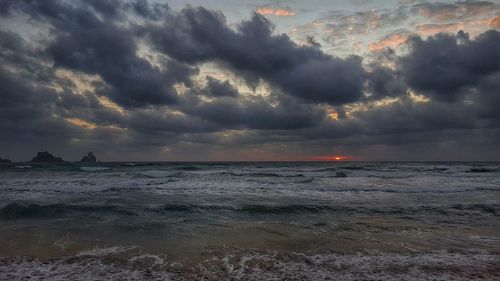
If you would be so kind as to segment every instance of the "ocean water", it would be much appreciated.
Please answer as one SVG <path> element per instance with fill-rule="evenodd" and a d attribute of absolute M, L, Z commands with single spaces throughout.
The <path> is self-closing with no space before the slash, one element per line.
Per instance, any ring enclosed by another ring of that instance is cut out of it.
<path fill-rule="evenodd" d="M 53 164 L 1 164 L 0 169 L 0 280 L 480 280 L 500 280 L 500 163 L 265 163 L 100 163 L 93 165 L 75 163 Z"/>

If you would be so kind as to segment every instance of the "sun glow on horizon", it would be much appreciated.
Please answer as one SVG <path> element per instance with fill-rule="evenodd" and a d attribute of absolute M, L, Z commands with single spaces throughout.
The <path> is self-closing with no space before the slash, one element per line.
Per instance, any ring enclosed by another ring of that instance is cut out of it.
<path fill-rule="evenodd" d="M 355 160 L 355 157 L 348 156 L 342 155 L 329 155 L 325 156 L 321 156 L 311 157 L 311 160 L 316 161 L 350 161 Z"/>

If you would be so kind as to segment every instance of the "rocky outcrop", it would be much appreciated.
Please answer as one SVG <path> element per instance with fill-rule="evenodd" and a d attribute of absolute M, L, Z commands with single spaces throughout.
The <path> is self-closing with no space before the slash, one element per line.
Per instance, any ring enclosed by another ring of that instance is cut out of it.
<path fill-rule="evenodd" d="M 97 161 L 97 160 L 93 153 L 91 152 L 89 152 L 88 155 L 83 157 L 81 161 L 82 162 L 92 163 L 96 163 Z"/>
<path fill-rule="evenodd" d="M 55 157 L 51 154 L 49 152 L 45 151 L 46 152 L 38 152 L 36 156 L 30 161 L 33 162 L 65 162 L 61 159 L 63 158 Z"/>
<path fill-rule="evenodd" d="M 13 162 L 11 160 L 3 158 L 0 158 L 0 163 L 8 163 Z"/>

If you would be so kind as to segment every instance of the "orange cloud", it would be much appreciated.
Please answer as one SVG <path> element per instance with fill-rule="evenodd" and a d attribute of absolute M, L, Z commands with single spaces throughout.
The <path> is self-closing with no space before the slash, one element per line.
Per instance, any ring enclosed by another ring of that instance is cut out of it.
<path fill-rule="evenodd" d="M 489 23 L 489 25 L 491 28 L 500 29 L 500 16 L 495 16 L 497 17 L 492 18 Z"/>
<path fill-rule="evenodd" d="M 461 30 L 464 30 L 464 24 L 462 23 L 452 23 L 448 24 L 425 24 L 417 26 L 417 33 L 423 36 L 428 36 L 436 34 L 442 32 L 451 33 L 455 33 Z"/>
<path fill-rule="evenodd" d="M 84 120 L 76 118 L 65 118 L 66 121 L 74 125 L 89 129 L 95 129 L 97 126 L 94 124 Z"/>
<path fill-rule="evenodd" d="M 274 10 L 273 8 L 261 7 L 263 8 L 259 8 L 255 11 L 259 14 L 264 15 L 272 15 L 274 14 Z"/>
<path fill-rule="evenodd" d="M 373 52 L 375 51 L 379 51 L 387 47 L 389 47 L 393 48 L 403 44 L 406 43 L 407 39 L 408 39 L 408 35 L 404 34 L 396 34 L 391 36 L 390 36 L 383 39 L 378 42 L 374 42 L 369 45 L 368 49 Z"/>
<path fill-rule="evenodd" d="M 285 16 L 294 16 L 295 14 L 295 12 L 290 9 L 286 8 L 279 8 L 265 7 L 261 7 L 256 10 L 256 13 L 263 15 Z"/>

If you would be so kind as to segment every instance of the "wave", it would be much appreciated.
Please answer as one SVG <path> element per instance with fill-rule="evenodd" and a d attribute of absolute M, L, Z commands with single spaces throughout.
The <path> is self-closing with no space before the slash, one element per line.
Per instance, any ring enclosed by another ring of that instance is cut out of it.
<path fill-rule="evenodd" d="M 315 181 L 316 180 L 312 177 L 303 177 L 305 178 L 299 177 L 295 177 L 285 183 L 290 184 L 298 184 L 311 183 Z M 252 182 L 254 182 L 260 184 L 267 184 L 274 185 L 283 184 L 283 182 L 282 181 L 278 181 L 267 179 L 250 179 L 247 181 Z"/>
<path fill-rule="evenodd" d="M 174 212 L 194 212 L 217 211 L 226 211 L 241 212 L 255 214 L 276 214 L 309 213 L 316 213 L 328 211 L 340 210 L 339 208 L 335 208 L 327 205 L 302 205 L 298 204 L 294 205 L 263 205 L 251 204 L 238 206 L 224 205 L 206 205 L 184 204 L 166 204 L 159 208 L 149 208 L 148 211 L 157 212 L 161 211 Z"/>
<path fill-rule="evenodd" d="M 482 204 L 477 204 L 467 205 L 457 204 L 452 206 L 453 209 L 462 210 L 472 210 L 495 215 L 500 214 L 500 204 L 494 204 L 490 205 Z"/>
<path fill-rule="evenodd" d="M 134 192 L 142 189 L 139 188 L 137 187 L 112 187 L 103 190 L 100 192 Z"/>
<path fill-rule="evenodd" d="M 180 167 L 175 167 L 174 170 L 189 171 L 198 171 L 203 170 L 203 168 L 196 166 L 184 166 Z"/>
<path fill-rule="evenodd" d="M 306 176 L 302 174 L 287 174 L 289 175 L 283 174 L 272 173 L 256 172 L 241 173 L 227 172 L 220 172 L 219 175 L 227 175 L 237 177 L 267 177 L 288 178 L 296 178 L 300 177 L 301 178 L 305 178 Z"/>
<path fill-rule="evenodd" d="M 490 173 L 497 172 L 500 170 L 497 168 L 492 168 L 476 167 L 472 167 L 474 168 L 470 168 L 466 173 Z"/>
<path fill-rule="evenodd" d="M 445 172 L 451 169 L 448 167 L 444 167 L 436 166 L 432 167 L 420 166 L 381 166 L 367 165 L 365 166 L 341 166 L 334 168 L 329 168 L 314 170 L 313 171 L 321 172 L 324 171 L 349 170 L 354 171 L 363 171 L 384 172 L 388 173 L 399 172 L 418 172 L 416 173 L 423 172 Z"/>
<path fill-rule="evenodd" d="M 255 215 L 280 215 L 330 213 L 359 214 L 374 215 L 382 214 L 385 215 L 415 215 L 424 214 L 447 215 L 460 213 L 464 213 L 468 214 L 472 211 L 496 216 L 500 214 L 500 204 L 474 204 L 466 205 L 458 204 L 440 207 L 430 206 L 403 207 L 399 206 L 389 207 L 358 207 L 336 206 L 324 204 L 294 204 L 278 205 L 256 204 L 231 205 L 174 203 L 162 205 L 155 207 L 146 207 L 134 206 L 130 207 L 112 204 L 94 205 L 72 204 L 49 204 L 45 205 L 24 203 L 11 203 L 0 209 L 0 215 L 3 219 L 42 218 L 47 218 L 61 216 L 68 214 L 75 213 L 117 214 L 117 215 L 132 216 L 147 213 L 154 213 L 158 214 L 175 212 L 186 213 L 227 212 L 243 213 Z"/>
<path fill-rule="evenodd" d="M 421 170 L 424 171 L 431 172 L 435 171 L 436 172 L 440 172 L 449 170 L 449 168 L 441 167 L 434 167 L 432 168 L 428 168 Z"/>
<path fill-rule="evenodd" d="M 397 176 L 379 175 L 367 175 L 366 177 L 374 178 L 387 179 L 402 179 L 415 177 L 415 175 L 405 175 Z"/>
<path fill-rule="evenodd" d="M 333 167 L 330 167 L 326 168 L 313 170 L 310 172 L 333 172 L 337 171 L 337 168 Z"/>
<path fill-rule="evenodd" d="M 356 213 L 369 214 L 404 215 L 430 214 L 428 213 L 446 215 L 452 212 L 473 210 L 481 212 L 495 215 L 499 214 L 500 206 L 496 204 L 488 205 L 484 204 L 462 205 L 456 205 L 440 207 L 427 206 L 407 207 L 392 207 L 382 208 L 354 207 L 323 205 L 300 204 L 282 205 L 268 205 L 250 204 L 238 206 L 222 205 L 205 205 L 183 204 L 168 204 L 156 209 L 149 209 L 149 211 L 160 212 L 158 211 L 177 212 L 194 212 L 217 211 L 228 211 L 255 214 L 303 214 L 326 213 Z"/>
<path fill-rule="evenodd" d="M 369 167 L 361 166 L 344 166 L 340 167 L 341 169 L 352 170 L 364 170 L 368 168 Z"/>
<path fill-rule="evenodd" d="M 46 259 L 27 257 L 0 257 L 0 280 L 32 280 L 34 276 L 39 280 L 73 280 L 77 281 L 90 280 L 205 280 L 342 280 L 350 281 L 363 280 L 477 280 L 478 276 L 485 280 L 497 280 L 499 254 L 484 252 L 463 252 L 439 251 L 424 253 L 414 253 L 410 254 L 368 251 L 364 252 L 340 253 L 326 250 L 303 253 L 299 252 L 283 251 L 235 249 L 231 247 L 215 247 L 203 256 L 203 261 L 194 266 L 189 262 L 169 260 L 166 256 L 144 252 L 128 247 L 115 247 L 96 249 L 76 255 Z"/>
<path fill-rule="evenodd" d="M 22 169 L 28 169 L 33 167 L 29 165 L 17 165 L 19 166 L 15 166 L 15 168 Z"/>
<path fill-rule="evenodd" d="M 111 168 L 109 167 L 93 167 L 83 166 L 79 168 L 82 170 L 88 172 L 95 172 L 108 170 Z"/>
<path fill-rule="evenodd" d="M 0 212 L 1 217 L 5 219 L 33 218 L 40 217 L 50 217 L 64 214 L 68 212 L 98 213 L 115 213 L 123 215 L 136 215 L 134 213 L 121 206 L 113 205 L 91 205 L 51 204 L 45 205 L 17 203 L 11 203 L 1 209 Z"/>
<path fill-rule="evenodd" d="M 151 166 L 167 166 L 167 163 L 157 162 L 128 162 L 124 163 L 120 163 L 120 166 L 130 167 Z"/>
<path fill-rule="evenodd" d="M 133 167 L 134 166 L 138 166 L 142 164 L 138 163 L 123 163 L 122 166 L 132 166 Z"/>
<path fill-rule="evenodd" d="M 480 187 L 475 188 L 455 189 L 444 190 L 426 189 L 405 189 L 383 188 L 338 188 L 329 190 L 332 192 L 371 192 L 392 193 L 413 194 L 434 193 L 438 194 L 459 193 L 464 193 L 482 191 L 500 191 L 500 187 L 498 188 Z M 381 178 L 387 178 L 386 176 Z M 391 177 L 394 178 L 399 178 L 397 177 Z"/>
<path fill-rule="evenodd" d="M 160 170 L 149 170 L 145 171 L 135 172 L 131 175 L 136 178 L 168 178 L 175 177 L 173 178 L 185 176 L 184 175 L 184 173 L 180 172 L 176 172 Z"/>

